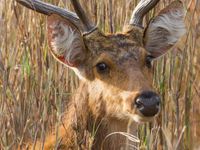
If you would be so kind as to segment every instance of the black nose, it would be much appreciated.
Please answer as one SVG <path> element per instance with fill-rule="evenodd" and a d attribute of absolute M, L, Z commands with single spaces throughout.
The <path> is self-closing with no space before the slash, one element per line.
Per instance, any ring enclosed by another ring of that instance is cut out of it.
<path fill-rule="evenodd" d="M 150 91 L 145 91 L 143 92 L 136 98 L 135 103 L 136 108 L 146 117 L 152 117 L 158 113 L 160 108 L 160 103 L 161 101 L 159 95 L 154 92 Z"/>

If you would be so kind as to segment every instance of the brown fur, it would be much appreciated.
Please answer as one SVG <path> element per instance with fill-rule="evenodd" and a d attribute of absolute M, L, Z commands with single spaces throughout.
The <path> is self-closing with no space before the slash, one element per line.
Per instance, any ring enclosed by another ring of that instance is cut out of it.
<path fill-rule="evenodd" d="M 152 90 L 150 73 L 152 69 L 148 69 L 145 65 L 144 59 L 147 53 L 142 47 L 142 43 L 138 43 L 138 41 L 134 41 L 135 37 L 141 41 L 142 33 L 139 29 L 135 29 L 135 31 L 130 32 L 130 30 L 124 34 L 109 35 L 107 36 L 102 34 L 98 30 L 91 34 L 84 36 L 84 41 L 87 45 L 88 51 L 93 47 L 93 51 L 87 53 L 91 55 L 86 61 L 84 68 L 88 68 L 86 75 L 86 80 L 83 80 L 72 101 L 71 102 L 64 118 L 64 124 L 60 127 L 59 136 L 62 140 L 59 144 L 60 149 L 77 149 L 78 144 L 80 148 L 88 148 L 88 145 L 92 145 L 92 149 L 97 150 L 102 148 L 105 149 L 118 149 L 127 147 L 127 140 L 123 135 L 115 134 L 107 138 L 105 137 L 114 132 L 130 132 L 131 134 L 135 133 L 136 127 L 130 116 L 138 113 L 134 106 L 134 100 L 139 93 L 144 90 Z M 94 66 L 96 63 L 102 61 L 106 62 L 110 67 L 110 73 L 103 75 L 99 74 Z M 46 138 L 45 148 L 46 150 L 54 148 L 56 143 L 56 139 L 55 135 L 51 135 Z M 93 135 L 94 141 L 86 141 L 92 137 Z M 129 92 L 124 96 L 120 95 L 124 92 Z M 130 145 L 132 144 L 129 140 Z"/>
<path fill-rule="evenodd" d="M 57 15 L 51 15 L 48 20 L 48 35 L 52 53 L 54 57 L 62 63 L 73 69 L 81 79 L 81 83 L 73 99 L 71 100 L 63 120 L 63 125 L 60 126 L 59 131 L 59 140 L 57 140 L 55 135 L 48 135 L 43 149 L 48 150 L 56 147 L 59 149 L 87 149 L 91 148 L 94 150 L 102 149 L 107 150 L 130 149 L 134 142 L 129 140 L 124 136 L 119 134 L 119 132 L 127 132 L 134 135 L 136 132 L 136 126 L 135 121 L 140 122 L 150 121 L 155 117 L 144 117 L 134 105 L 136 97 L 143 91 L 154 91 L 151 84 L 152 78 L 152 68 L 147 67 L 146 59 L 152 50 L 144 49 L 144 30 L 134 26 L 127 26 L 122 34 L 121 33 L 110 35 L 106 35 L 97 29 L 88 34 L 82 35 L 78 28 L 70 22 Z M 103 73 L 98 71 L 97 64 L 104 62 L 108 67 L 108 71 Z M 166 31 L 167 29 L 164 30 L 167 32 L 163 32 L 162 37 L 164 39 L 170 38 L 172 31 Z M 151 38 L 147 35 L 148 39 L 155 49 L 161 44 L 155 42 L 151 43 Z M 167 44 L 161 46 L 165 48 L 164 52 L 160 51 L 156 57 L 161 55 L 169 49 Z M 167 13 L 171 11 L 167 6 L 168 11 L 162 11 L 162 13 Z M 39 149 L 40 143 L 36 144 L 36 149 Z M 177 36 L 174 41 L 179 40 Z M 182 21 L 177 22 L 182 25 Z M 155 31 L 151 31 L 153 36 Z M 159 15 L 156 19 L 160 20 Z M 177 34 L 179 30 L 177 27 Z M 114 136 L 110 134 L 115 133 Z"/>

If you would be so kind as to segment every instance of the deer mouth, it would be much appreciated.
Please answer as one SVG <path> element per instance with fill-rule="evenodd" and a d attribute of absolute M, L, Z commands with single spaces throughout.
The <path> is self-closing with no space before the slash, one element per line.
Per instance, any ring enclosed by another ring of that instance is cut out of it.
<path fill-rule="evenodd" d="M 140 123 L 150 122 L 154 120 L 158 115 L 160 111 L 160 108 L 159 111 L 156 115 L 148 117 L 145 116 L 139 112 L 137 113 L 139 114 L 134 114 L 132 117 L 132 118 L 135 122 Z"/>

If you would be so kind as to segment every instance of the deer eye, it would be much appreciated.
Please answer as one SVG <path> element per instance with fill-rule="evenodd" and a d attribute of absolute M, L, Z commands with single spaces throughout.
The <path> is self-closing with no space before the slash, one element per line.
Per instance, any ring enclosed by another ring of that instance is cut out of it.
<path fill-rule="evenodd" d="M 152 67 L 152 64 L 153 56 L 148 55 L 146 58 L 145 62 L 147 67 L 150 68 Z"/>
<path fill-rule="evenodd" d="M 109 68 L 107 64 L 103 62 L 101 62 L 96 65 L 96 66 L 98 73 L 105 73 L 109 72 Z"/>

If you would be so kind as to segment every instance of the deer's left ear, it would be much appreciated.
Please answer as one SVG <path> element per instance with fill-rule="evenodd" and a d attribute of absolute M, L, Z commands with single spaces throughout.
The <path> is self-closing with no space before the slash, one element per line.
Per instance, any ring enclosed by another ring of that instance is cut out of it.
<path fill-rule="evenodd" d="M 178 0 L 177 0 L 173 2 L 168 6 L 162 10 L 161 11 L 154 19 L 152 19 L 147 28 L 145 32 L 144 39 L 144 45 L 147 51 L 155 58 L 156 58 L 166 53 L 178 40 L 185 32 L 185 28 L 184 19 L 185 14 L 182 2 Z"/>

